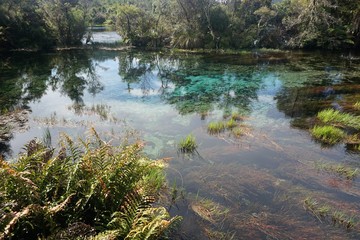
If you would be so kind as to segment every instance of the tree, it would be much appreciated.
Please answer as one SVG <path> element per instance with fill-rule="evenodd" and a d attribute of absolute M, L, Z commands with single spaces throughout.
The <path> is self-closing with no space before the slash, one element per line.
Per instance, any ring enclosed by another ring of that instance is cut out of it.
<path fill-rule="evenodd" d="M 13 48 L 47 48 L 53 45 L 53 38 L 47 34 L 48 29 L 41 15 L 37 10 L 39 9 L 38 2 L 35 0 L 4 0 L 0 2 L 0 41 L 1 45 L 4 49 Z"/>
<path fill-rule="evenodd" d="M 79 44 L 84 35 L 86 30 L 87 20 L 87 11 L 86 5 L 82 6 L 87 1 L 73 0 L 41 0 L 41 9 L 42 13 L 47 25 L 51 30 L 51 32 L 54 36 L 58 44 L 62 46 L 66 46 Z"/>

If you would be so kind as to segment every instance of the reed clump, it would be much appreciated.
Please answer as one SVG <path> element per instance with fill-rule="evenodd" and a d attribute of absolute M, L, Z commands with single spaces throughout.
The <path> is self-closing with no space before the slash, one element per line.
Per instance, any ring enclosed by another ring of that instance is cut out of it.
<path fill-rule="evenodd" d="M 224 132 L 229 132 L 230 136 L 233 136 L 234 138 L 238 138 L 244 134 L 244 132 L 241 128 L 245 125 L 241 125 L 240 120 L 241 122 L 244 118 L 238 113 L 236 112 L 232 112 L 234 113 L 224 115 L 222 121 L 218 121 L 210 122 L 207 127 L 207 132 L 211 135 L 215 135 L 220 134 Z"/>
<path fill-rule="evenodd" d="M 322 122 L 328 124 L 337 126 L 354 128 L 360 130 L 360 116 L 355 116 L 351 114 L 347 113 L 343 113 L 337 110 L 331 109 L 327 109 L 318 113 L 317 118 Z"/>
<path fill-rule="evenodd" d="M 314 126 L 314 127 L 311 131 L 312 136 L 317 140 L 332 145 L 338 143 L 344 139 L 346 135 L 342 130 L 332 126 Z"/>
<path fill-rule="evenodd" d="M 225 131 L 225 126 L 224 122 L 218 121 L 220 122 L 210 122 L 208 125 L 207 130 L 209 134 L 218 134 L 224 131 Z"/>
<path fill-rule="evenodd" d="M 191 153 L 195 152 L 198 146 L 196 142 L 196 141 L 195 137 L 191 134 L 189 134 L 189 135 L 182 139 L 180 141 L 178 144 L 178 150 L 183 153 Z"/>

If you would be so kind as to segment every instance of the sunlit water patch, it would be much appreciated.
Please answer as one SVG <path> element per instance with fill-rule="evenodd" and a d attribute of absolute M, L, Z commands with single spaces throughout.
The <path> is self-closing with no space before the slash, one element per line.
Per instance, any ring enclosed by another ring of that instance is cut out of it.
<path fill-rule="evenodd" d="M 74 136 L 84 136 L 90 127 L 94 127 L 105 135 L 105 139 L 117 143 L 124 137 L 140 138 L 144 143 L 144 151 L 149 157 L 169 159 L 167 172 L 171 198 L 163 202 L 173 214 L 183 215 L 184 219 L 179 231 L 174 234 L 173 239 L 300 239 L 355 239 L 360 237 L 359 221 L 360 201 L 359 178 L 351 172 L 359 167 L 359 151 L 349 150 L 348 144 L 341 142 L 332 146 L 325 146 L 314 140 L 308 130 L 318 123 L 316 116 L 320 110 L 331 108 L 360 115 L 354 104 L 360 100 L 360 62 L 333 55 L 306 54 L 301 52 L 275 53 L 253 53 L 236 56 L 220 55 L 178 54 L 130 51 L 124 52 L 94 50 L 44 54 L 16 54 L 2 57 L 0 65 L 1 153 L 8 160 L 16 157 L 23 145 L 33 138 L 43 138 L 48 128 L 54 146 L 59 135 L 64 132 Z M 192 132 L 198 146 L 194 153 L 183 153 L 178 150 L 178 141 Z M 217 123 L 220 130 L 209 130 L 210 123 Z M 327 212 L 320 214 L 320 210 L 326 205 Z"/>

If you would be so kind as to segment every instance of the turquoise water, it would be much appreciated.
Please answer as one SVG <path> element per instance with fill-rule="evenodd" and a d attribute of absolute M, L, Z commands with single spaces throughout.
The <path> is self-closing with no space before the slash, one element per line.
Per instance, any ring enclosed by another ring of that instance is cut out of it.
<path fill-rule="evenodd" d="M 157 52 L 144 52 L 90 51 L 81 50 L 55 53 L 16 53 L 1 56 L 0 69 L 0 104 L 3 115 L 12 110 L 28 109 L 27 128 L 13 130 L 12 139 L 0 142 L 1 152 L 9 161 L 20 152 L 23 145 L 33 138 L 42 138 L 47 128 L 51 132 L 53 145 L 61 132 L 83 137 L 91 126 L 104 134 L 106 139 L 117 143 L 130 132 L 145 143 L 144 153 L 155 159 L 164 158 L 170 159 L 167 172 L 170 188 L 174 194 L 172 201 L 162 200 L 172 214 L 182 215 L 184 220 L 172 239 L 359 239 L 360 231 L 358 223 L 360 191 L 358 178 L 351 180 L 319 168 L 321 164 L 343 164 L 354 169 L 360 166 L 359 152 L 351 150 L 348 145 L 340 144 L 331 147 L 322 145 L 312 139 L 308 129 L 313 126 L 317 112 L 327 108 L 334 108 L 357 115 L 360 112 L 352 107 L 355 102 L 360 101 L 360 60 L 354 56 L 331 53 L 275 52 L 271 53 L 253 52 L 240 55 L 188 54 Z M 354 218 L 355 226 L 349 229 L 333 221 L 331 217 L 318 218 L 307 209 L 303 201 L 308 197 L 316 199 L 319 205 L 328 205 L 332 208 Z M 229 130 L 217 135 L 209 135 L 207 125 L 213 121 L 224 121 L 236 112 L 241 118 L 242 135 L 237 138 Z M 196 138 L 199 146 L 196 154 L 178 154 L 176 143 L 191 132 Z"/>

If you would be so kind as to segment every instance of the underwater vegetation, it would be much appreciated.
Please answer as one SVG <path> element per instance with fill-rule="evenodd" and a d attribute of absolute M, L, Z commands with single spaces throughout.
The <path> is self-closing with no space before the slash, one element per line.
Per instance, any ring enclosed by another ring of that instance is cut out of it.
<path fill-rule="evenodd" d="M 331 222 L 335 225 L 346 228 L 347 229 L 351 229 L 358 225 L 358 221 L 355 217 L 334 209 L 334 208 L 326 204 L 322 204 L 317 201 L 316 199 L 309 197 L 307 197 L 304 201 L 304 208 L 310 212 L 313 215 L 321 222 L 325 220 L 329 222 Z"/>
<path fill-rule="evenodd" d="M 55 148 L 47 147 L 41 142 L 32 139 L 26 146 L 26 152 L 20 156 L 16 162 L 10 163 L 0 159 L 0 176 L 2 180 L 0 184 L 0 239 L 35 239 L 39 238 L 60 239 L 90 238 L 95 239 L 155 239 L 166 235 L 168 231 L 180 218 L 176 217 L 171 218 L 165 208 L 151 206 L 156 200 L 160 189 L 164 184 L 165 177 L 160 162 L 152 161 L 141 155 L 141 144 L 122 144 L 118 146 L 113 146 L 102 140 L 93 128 L 91 135 L 86 139 L 77 143 L 65 134 L 60 143 L 61 147 L 55 155 Z"/>
<path fill-rule="evenodd" d="M 191 153 L 195 152 L 198 146 L 196 142 L 196 140 L 195 138 L 191 133 L 184 138 L 179 141 L 178 146 L 178 150 L 183 153 Z"/>
<path fill-rule="evenodd" d="M 339 142 L 343 139 L 344 139 L 345 135 L 344 131 L 332 126 L 314 126 L 314 127 L 311 131 L 312 136 L 316 139 L 322 142 L 329 144 L 335 144 Z"/>
<path fill-rule="evenodd" d="M 319 162 L 321 163 L 316 163 L 316 168 L 330 173 L 334 173 L 349 180 L 353 180 L 354 179 L 358 176 L 359 172 L 358 168 L 356 168 L 348 167 L 342 164 L 332 165 L 334 164 L 323 163 Z"/>

